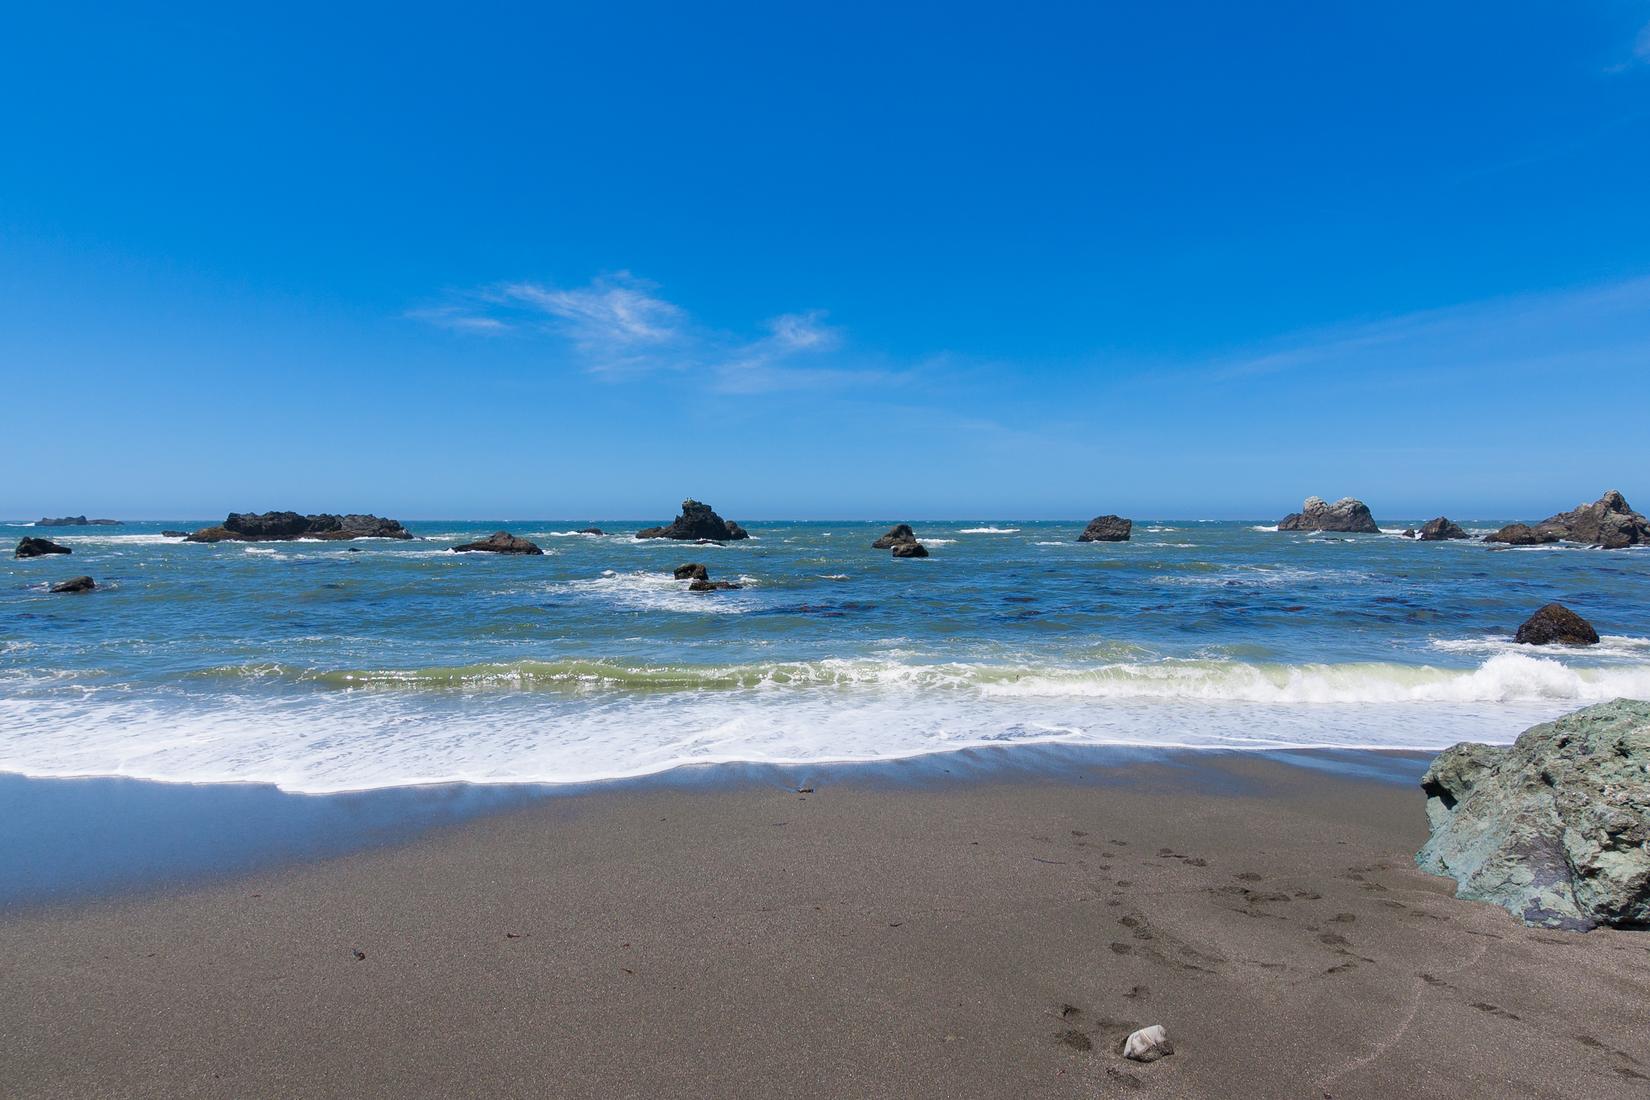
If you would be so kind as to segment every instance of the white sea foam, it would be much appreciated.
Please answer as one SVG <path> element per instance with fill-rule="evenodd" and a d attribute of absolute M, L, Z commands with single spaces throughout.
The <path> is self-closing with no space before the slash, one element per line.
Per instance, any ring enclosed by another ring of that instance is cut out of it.
<path fill-rule="evenodd" d="M 947 545 L 956 543 L 958 540 L 954 539 L 940 538 L 920 537 L 919 541 L 925 545 Z"/>
<path fill-rule="evenodd" d="M 1020 531 L 1020 528 L 1002 528 L 991 526 L 984 527 L 959 529 L 959 534 L 999 534 L 1016 533 Z"/>

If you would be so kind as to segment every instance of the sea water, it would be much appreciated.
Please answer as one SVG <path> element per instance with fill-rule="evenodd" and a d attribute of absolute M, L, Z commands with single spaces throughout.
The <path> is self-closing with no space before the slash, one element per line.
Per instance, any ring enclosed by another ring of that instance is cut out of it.
<path fill-rule="evenodd" d="M 609 535 L 576 534 L 587 522 L 411 522 L 416 541 L 187 544 L 159 533 L 209 522 L 172 520 L 110 528 L 0 528 L 0 535 L 47 534 L 75 553 L 0 564 L 0 770 L 35 776 L 123 776 L 171 781 L 268 781 L 290 791 L 321 792 L 440 782 L 583 782 L 719 761 L 790 763 L 884 759 L 1005 742 L 1260 749 L 1317 746 L 1439 749 L 1462 739 L 1506 743 L 1529 725 L 1597 700 L 1650 696 L 1650 553 L 1561 546 L 1501 550 L 1480 542 L 1423 543 L 1387 535 L 1283 534 L 1264 523 L 1137 521 L 1130 543 L 1076 543 L 1083 522 L 933 521 L 914 524 L 933 556 L 899 561 L 869 545 L 891 522 L 746 522 L 753 538 L 723 545 L 633 539 L 640 522 L 598 521 Z M 1510 636 L 1529 612 L 1558 599 L 1594 622 L 1604 642 L 1590 649 L 1514 646 Z M 545 547 L 542 558 L 454 553 L 448 548 L 504 527 Z M 743 589 L 693 594 L 670 570 L 692 560 Z M 49 582 L 90 573 L 100 588 L 81 596 L 49 594 Z"/>

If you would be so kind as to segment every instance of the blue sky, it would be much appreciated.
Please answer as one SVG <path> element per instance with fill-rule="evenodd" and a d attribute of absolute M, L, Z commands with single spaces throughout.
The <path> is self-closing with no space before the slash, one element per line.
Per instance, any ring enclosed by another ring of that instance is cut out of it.
<path fill-rule="evenodd" d="M 0 43 L 0 416 L 8 454 L 0 516 L 72 511 L 169 518 L 286 507 L 427 516 L 662 517 L 689 494 L 740 517 L 1280 516 L 1308 494 L 1363 496 L 1380 515 L 1540 516 L 1615 487 L 1650 508 L 1650 1 L 1584 3 L 1021 5 L 662 5 L 270 6 L 254 10 L 36 5 L 10 11 Z"/>

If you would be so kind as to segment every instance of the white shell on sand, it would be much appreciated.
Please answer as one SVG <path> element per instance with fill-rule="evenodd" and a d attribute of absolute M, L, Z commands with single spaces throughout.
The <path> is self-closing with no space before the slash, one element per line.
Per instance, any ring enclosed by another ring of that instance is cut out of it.
<path fill-rule="evenodd" d="M 1167 1030 L 1161 1025 L 1154 1025 L 1136 1031 L 1129 1035 L 1124 1045 L 1123 1051 L 1124 1057 L 1141 1062 L 1151 1062 L 1174 1052 L 1173 1043 L 1169 1040 Z"/>

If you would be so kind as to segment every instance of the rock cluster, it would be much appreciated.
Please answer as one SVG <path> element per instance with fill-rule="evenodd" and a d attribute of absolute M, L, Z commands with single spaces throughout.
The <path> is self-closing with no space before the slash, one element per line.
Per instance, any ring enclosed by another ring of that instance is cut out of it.
<path fill-rule="evenodd" d="M 1365 533 L 1379 533 L 1379 528 L 1372 517 L 1369 508 L 1361 501 L 1347 497 L 1330 504 L 1316 496 L 1305 499 L 1302 511 L 1285 516 L 1277 525 L 1278 531 L 1319 531 Z"/>
<path fill-rule="evenodd" d="M 89 576 L 82 576 L 55 584 L 50 587 L 50 593 L 81 593 L 93 591 L 97 588 L 94 579 Z"/>
<path fill-rule="evenodd" d="M 1107 514 L 1092 519 L 1078 538 L 1078 542 L 1116 542 L 1129 541 L 1132 533 L 1132 521 L 1112 514 Z"/>
<path fill-rule="evenodd" d="M 1517 629 L 1514 642 L 1521 644 L 1541 645 L 1556 644 L 1583 646 L 1597 644 L 1600 638 L 1594 627 L 1578 614 L 1561 604 L 1554 602 L 1540 608 Z"/>
<path fill-rule="evenodd" d="M 1650 925 L 1650 702 L 1621 700 L 1589 707 L 1525 731 L 1510 748 L 1461 743 L 1435 758 L 1422 780 L 1432 834 L 1415 859 L 1421 869 L 1456 879 L 1458 896 L 1498 904 L 1530 924 L 1579 930 L 1605 925 L 1639 929 Z"/>
<path fill-rule="evenodd" d="M 1571 511 L 1557 514 L 1532 525 L 1517 523 L 1508 525 L 1485 538 L 1486 542 L 1519 546 L 1551 543 L 1563 540 L 1588 544 L 1607 549 L 1618 549 L 1638 545 L 1650 545 L 1650 519 L 1631 509 L 1619 491 L 1611 490 L 1592 504 L 1581 504 Z"/>
<path fill-rule="evenodd" d="M 14 557 L 21 559 L 31 558 L 54 554 L 72 554 L 72 549 L 47 539 L 25 535 L 19 542 L 15 550 Z"/>
<path fill-rule="evenodd" d="M 455 553 L 477 552 L 520 555 L 543 555 L 542 549 L 530 540 L 513 535 L 506 531 L 500 530 L 483 539 L 453 547 Z"/>
<path fill-rule="evenodd" d="M 712 581 L 705 565 L 698 563 L 688 563 L 677 567 L 673 572 L 675 580 L 689 580 L 689 591 L 702 592 L 720 590 L 733 590 L 743 588 L 741 584 L 725 581 Z"/>
<path fill-rule="evenodd" d="M 1421 541 L 1464 540 L 1470 538 L 1467 532 L 1447 517 L 1440 516 L 1426 522 L 1421 528 L 1418 536 Z"/>
<path fill-rule="evenodd" d="M 111 519 L 89 519 L 84 515 L 52 518 L 40 518 L 35 525 L 41 527 L 82 526 L 114 526 L 123 525 L 122 521 Z"/>
<path fill-rule="evenodd" d="M 411 534 L 399 522 L 373 515 L 352 514 L 348 515 L 323 514 L 307 515 L 287 511 L 258 514 L 231 512 L 222 525 L 204 528 L 186 536 L 188 541 L 207 543 L 227 541 L 286 541 L 300 539 L 347 540 L 361 538 L 411 539 Z"/>
<path fill-rule="evenodd" d="M 691 499 L 683 501 L 681 514 L 670 525 L 643 529 L 635 534 L 638 539 L 664 538 L 680 540 L 723 542 L 746 539 L 750 536 L 739 524 L 724 520 L 709 505 Z"/>

